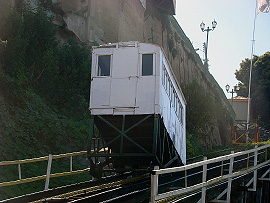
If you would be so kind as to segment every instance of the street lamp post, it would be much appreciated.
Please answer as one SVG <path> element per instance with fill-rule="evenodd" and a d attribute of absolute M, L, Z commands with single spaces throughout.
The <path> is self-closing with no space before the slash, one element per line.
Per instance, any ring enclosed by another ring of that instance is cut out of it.
<path fill-rule="evenodd" d="M 235 87 L 230 90 L 232 91 L 229 91 L 230 87 L 228 84 L 225 86 L 227 92 L 232 94 L 231 106 L 233 107 L 233 94 L 238 92 L 240 89 L 241 88 L 237 85 L 233 86 Z"/>
<path fill-rule="evenodd" d="M 207 55 L 208 43 L 209 31 L 213 31 L 216 27 L 217 26 L 217 22 L 214 20 L 212 23 L 212 28 L 209 28 L 209 25 L 206 30 L 205 28 L 205 24 L 203 21 L 200 25 L 200 27 L 203 33 L 204 32 L 206 31 L 207 33 L 206 43 L 204 43 L 205 45 L 204 49 L 205 55 L 205 59 L 204 63 L 206 71 L 208 70 L 208 60 Z"/>

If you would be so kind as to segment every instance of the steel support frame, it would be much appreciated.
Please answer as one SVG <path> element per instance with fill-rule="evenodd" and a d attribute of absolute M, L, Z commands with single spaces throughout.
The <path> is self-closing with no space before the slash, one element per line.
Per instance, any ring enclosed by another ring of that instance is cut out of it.
<path fill-rule="evenodd" d="M 261 140 L 259 135 L 258 126 L 256 123 L 234 123 L 233 130 L 233 144 L 245 144 L 247 143 L 242 143 L 238 141 L 243 137 L 246 137 L 247 141 L 251 143 L 256 143 L 260 141 Z M 250 129 L 254 127 L 255 131 L 253 140 L 251 139 L 249 135 L 250 135 Z M 245 130 L 240 129 L 238 125 L 240 125 L 244 126 Z M 238 134 L 239 131 L 241 135 Z"/>
<path fill-rule="evenodd" d="M 95 168 L 95 162 L 90 158 L 105 157 L 153 157 L 157 163 L 153 164 L 158 164 L 163 168 L 168 167 L 177 160 L 180 163 L 180 159 L 174 147 L 171 143 L 170 139 L 165 127 L 161 129 L 162 121 L 160 116 L 156 114 L 152 115 L 147 115 L 127 129 L 125 129 L 126 117 L 124 114 L 122 117 L 122 124 L 120 128 L 117 127 L 111 123 L 102 116 L 97 116 L 91 115 L 90 120 L 90 128 L 88 140 L 87 145 L 87 150 L 88 158 L 90 162 L 92 168 Z M 142 123 L 148 119 L 154 115 L 153 141 L 152 151 L 149 151 L 129 137 L 127 133 L 134 128 Z M 97 118 L 118 132 L 119 134 L 114 138 L 107 143 L 101 145 L 94 149 L 92 149 L 91 144 L 94 137 L 94 132 L 95 118 Z M 126 153 L 123 151 L 124 145 L 124 138 L 128 140 L 144 152 L 141 153 Z M 109 148 L 111 144 L 115 142 L 120 139 L 120 146 L 119 153 L 109 153 L 100 152 L 101 149 Z M 169 153 L 169 161 L 165 161 L 164 157 L 165 153 Z M 164 146 L 167 142 L 167 147 L 169 152 L 165 152 L 166 147 Z"/>
<path fill-rule="evenodd" d="M 151 117 L 153 115 L 148 115 L 146 116 L 138 122 L 126 130 L 125 129 L 125 122 L 126 118 L 124 114 L 123 116 L 121 130 L 101 116 L 96 116 L 100 119 L 105 123 L 114 129 L 119 133 L 116 137 L 107 143 L 99 147 L 91 153 L 91 155 L 95 155 L 98 154 L 101 149 L 107 147 L 114 142 L 119 139 L 121 140 L 120 149 L 120 153 L 116 153 L 110 154 L 111 157 L 116 156 L 120 156 L 124 154 L 123 151 L 123 147 L 124 139 L 122 138 L 125 138 L 135 145 L 143 151 L 144 151 L 145 155 L 152 156 L 154 155 L 152 153 L 148 151 L 139 144 L 130 138 L 127 134 L 127 133 L 135 127 L 142 123 L 144 121 Z M 130 153 L 130 156 L 135 155 L 137 154 Z"/>
<path fill-rule="evenodd" d="M 147 115 L 142 119 L 127 129 L 125 129 L 126 116 L 124 115 L 123 114 L 121 129 L 119 129 L 114 125 L 108 121 L 102 116 L 97 116 L 91 115 L 90 120 L 90 128 L 88 140 L 87 145 L 87 152 L 91 167 L 90 166 L 91 170 L 90 172 L 95 175 L 97 175 L 96 171 L 99 170 L 99 174 L 102 166 L 102 165 L 98 166 L 98 168 L 92 159 L 94 156 L 96 160 L 99 157 L 104 157 L 108 158 L 115 157 L 152 157 L 156 156 L 152 153 L 156 150 L 156 144 L 153 148 L 153 152 L 150 152 L 143 147 L 128 136 L 127 133 L 134 128 L 139 125 L 152 116 L 153 115 Z M 102 143 L 104 144 L 98 146 L 94 149 L 91 147 L 94 135 L 94 129 L 95 121 L 94 123 L 95 118 L 97 118 L 101 120 L 101 121 L 117 131 L 118 135 L 107 143 Z M 128 140 L 144 152 L 141 153 L 125 153 L 123 152 L 124 144 L 124 138 Z M 104 153 L 106 147 L 109 150 L 110 145 L 118 140 L 119 138 L 120 140 L 120 146 L 119 153 L 115 153 L 107 152 L 109 153 Z M 155 144 L 156 143 L 157 135 L 156 135 L 158 131 L 154 130 L 153 143 Z M 156 121 L 153 129 L 157 129 L 156 125 Z M 101 149 L 104 149 L 103 152 L 100 152 Z M 103 166 L 105 165 L 104 163 Z"/>
<path fill-rule="evenodd" d="M 176 161 L 178 161 L 178 166 L 181 161 L 179 156 L 172 143 L 170 140 L 169 134 L 166 129 L 164 125 L 162 123 L 160 116 L 158 116 L 155 121 L 158 131 L 156 134 L 158 136 L 157 147 L 159 152 L 158 154 L 156 150 L 156 159 L 161 167 L 164 168 L 166 168 L 170 166 Z M 167 154 L 165 153 L 169 153 L 169 159 L 166 163 L 163 157 Z M 164 151 L 166 150 L 165 145 L 166 142 L 167 144 L 168 151 Z"/>

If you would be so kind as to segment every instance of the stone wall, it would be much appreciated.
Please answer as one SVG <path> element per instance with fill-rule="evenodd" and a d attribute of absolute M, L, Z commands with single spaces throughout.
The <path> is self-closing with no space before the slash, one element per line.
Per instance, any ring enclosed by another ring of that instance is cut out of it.
<path fill-rule="evenodd" d="M 63 18 L 66 24 L 68 29 L 75 33 L 81 41 L 93 43 L 96 42 L 99 44 L 112 42 L 111 43 L 122 41 L 137 41 L 157 44 L 163 47 L 174 69 L 176 75 L 180 83 L 190 83 L 194 78 L 201 80 L 202 78 L 201 64 L 191 60 L 190 56 L 195 54 L 193 48 L 186 45 L 187 38 L 183 33 L 179 33 L 179 29 L 172 26 L 168 16 L 166 13 L 160 13 L 155 4 L 155 0 L 147 0 L 146 10 L 143 6 L 140 0 L 87 0 L 83 1 L 79 0 L 58 0 L 64 12 Z"/>

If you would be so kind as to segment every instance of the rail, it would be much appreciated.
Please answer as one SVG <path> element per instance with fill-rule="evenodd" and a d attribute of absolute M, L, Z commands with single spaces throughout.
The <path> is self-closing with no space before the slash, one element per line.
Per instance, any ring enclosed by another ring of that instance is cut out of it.
<path fill-rule="evenodd" d="M 14 165 L 18 165 L 18 179 L 16 180 L 6 182 L 2 182 L 0 183 L 0 187 L 15 185 L 25 183 L 32 182 L 44 179 L 46 179 L 45 184 L 44 190 L 48 190 L 49 188 L 49 184 L 50 178 L 72 175 L 89 172 L 90 168 L 87 168 L 79 170 L 73 170 L 73 158 L 74 156 L 85 155 L 87 154 L 87 151 L 81 151 L 79 152 L 75 152 L 62 154 L 54 155 L 50 154 L 47 156 L 36 158 L 20 160 L 10 161 L 4 161 L 0 162 L 0 167 L 3 166 Z M 22 164 L 24 164 L 37 162 L 41 162 L 42 161 L 48 161 L 46 174 L 29 178 L 22 179 L 21 163 Z M 69 157 L 69 161 L 70 163 L 69 167 L 69 171 L 58 173 L 51 174 L 52 162 L 55 159 L 66 158 Z"/>
<path fill-rule="evenodd" d="M 79 151 L 81 152 L 76 152 L 63 154 L 55 155 L 50 154 L 49 156 L 42 157 L 30 159 L 21 160 L 9 161 L 4 161 L 0 162 L 0 166 L 14 165 L 18 165 L 18 178 L 20 178 L 14 181 L 4 182 L 0 182 L 0 187 L 15 185 L 25 183 L 32 182 L 44 179 L 46 179 L 45 183 L 45 187 L 44 190 L 48 190 L 49 186 L 49 182 L 50 178 L 53 178 L 63 176 L 78 174 L 88 172 L 89 168 L 73 171 L 72 162 L 73 164 L 73 158 L 74 156 L 83 155 L 87 154 L 87 151 Z M 36 162 L 40 162 L 43 161 L 48 161 L 47 168 L 47 172 L 45 175 L 37 176 L 29 178 L 22 179 L 21 166 L 21 164 L 24 164 Z M 70 171 L 59 173 L 51 174 L 52 160 L 54 159 L 67 158 L 65 157 L 70 157 L 69 162 L 70 160 Z"/>
<path fill-rule="evenodd" d="M 170 168 L 164 169 L 158 169 L 157 165 L 152 172 L 151 177 L 151 203 L 159 201 L 171 199 L 185 195 L 190 193 L 197 192 L 201 190 L 202 196 L 200 202 L 205 203 L 206 189 L 209 187 L 216 184 L 227 181 L 228 183 L 228 187 L 219 197 L 226 195 L 226 201 L 230 203 L 230 198 L 232 179 L 239 176 L 252 172 L 255 173 L 253 177 L 246 186 L 249 187 L 253 182 L 253 188 L 249 188 L 250 192 L 256 190 L 257 170 L 262 167 L 270 164 L 270 161 L 267 156 L 267 152 L 270 148 L 270 144 L 259 147 L 257 146 L 253 149 L 235 153 L 232 150 L 231 154 L 218 157 L 207 160 L 206 156 L 203 161 L 198 162 L 179 167 Z M 158 194 L 158 179 L 159 175 L 169 174 L 179 172 L 184 172 L 185 176 L 185 187 L 167 192 Z M 188 186 L 187 171 L 198 167 L 202 167 L 202 180 L 200 183 L 191 185 Z M 221 173 L 210 179 L 207 179 L 207 166 L 210 164 L 220 164 L 221 169 Z M 243 167 L 239 169 L 234 168 L 235 158 L 239 158 L 243 156 L 247 156 L 247 164 Z M 224 162 L 229 160 L 229 169 L 228 174 L 223 174 Z M 254 165 L 250 166 L 250 160 L 252 154 L 253 158 Z M 264 150 L 265 157 L 261 157 L 262 153 L 258 152 Z M 258 158 L 265 160 L 258 164 Z M 257 155 L 260 154 L 260 156 Z"/>

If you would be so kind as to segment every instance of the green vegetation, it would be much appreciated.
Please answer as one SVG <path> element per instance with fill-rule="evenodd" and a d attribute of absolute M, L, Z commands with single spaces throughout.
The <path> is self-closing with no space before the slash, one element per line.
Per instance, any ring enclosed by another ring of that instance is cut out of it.
<path fill-rule="evenodd" d="M 220 103 L 218 103 L 214 102 L 214 99 L 211 93 L 210 93 L 201 86 L 199 84 L 197 81 L 193 81 L 193 82 L 187 85 L 183 84 L 181 85 L 182 87 L 183 92 L 187 101 L 187 119 L 186 123 L 188 132 L 194 134 L 194 133 L 198 133 L 205 136 L 209 135 L 209 128 L 216 123 L 214 123 L 215 121 L 219 119 L 224 112 L 222 107 Z"/>
<path fill-rule="evenodd" d="M 226 137 L 229 133 L 226 125 L 232 124 L 231 117 L 225 113 L 224 107 L 222 106 L 221 101 L 218 96 L 213 98 L 212 94 L 202 87 L 197 81 L 193 81 L 192 83 L 188 84 L 182 84 L 181 86 L 187 102 L 186 112 L 187 118 L 186 116 L 187 138 L 187 143 L 188 157 L 196 156 L 202 154 L 207 150 L 212 150 L 211 147 L 202 145 L 202 141 L 214 135 L 214 126 L 219 126 L 219 133 L 221 134 L 221 138 L 224 138 L 221 143 L 226 143 Z M 225 117 L 225 120 L 221 119 Z"/>
<path fill-rule="evenodd" d="M 1 24 L 0 37 L 1 41 L 0 48 L 0 84 L 1 88 L 0 95 L 0 161 L 15 160 L 37 157 L 46 156 L 50 153 L 55 154 L 85 150 L 85 142 L 88 135 L 88 109 L 91 57 L 90 47 L 75 41 L 72 37 L 62 44 L 56 38 L 57 28 L 53 25 L 52 20 L 41 7 L 34 12 L 26 6 L 17 11 L 8 10 L 0 15 L 3 20 Z M 5 199 L 11 197 L 42 190 L 44 186 L 44 180 L 20 185 L 0 188 L 0 199 Z M 22 178 L 46 174 L 46 161 L 38 165 L 22 164 Z M 58 178 L 50 180 L 50 186 L 55 187 L 66 184 L 90 179 L 89 173 L 65 178 Z M 17 166 L 6 166 L 0 168 L 0 182 L 19 179 Z M 59 168 L 69 169 L 67 160 L 53 162 L 53 172 L 60 172 Z M 74 160 L 74 169 L 83 168 L 83 161 Z M 3 44 L 2 41 L 8 42 Z"/>
<path fill-rule="evenodd" d="M 263 125 L 263 127 L 270 129 L 270 71 L 270 52 L 266 52 L 263 56 L 253 56 L 253 62 L 251 88 L 251 94 L 253 113 L 253 119 L 260 119 L 260 125 Z M 249 77 L 249 73 L 251 60 L 249 59 L 244 59 L 240 65 L 240 69 L 235 72 L 236 79 L 240 81 L 240 91 L 238 95 L 246 97 L 248 96 Z"/>

